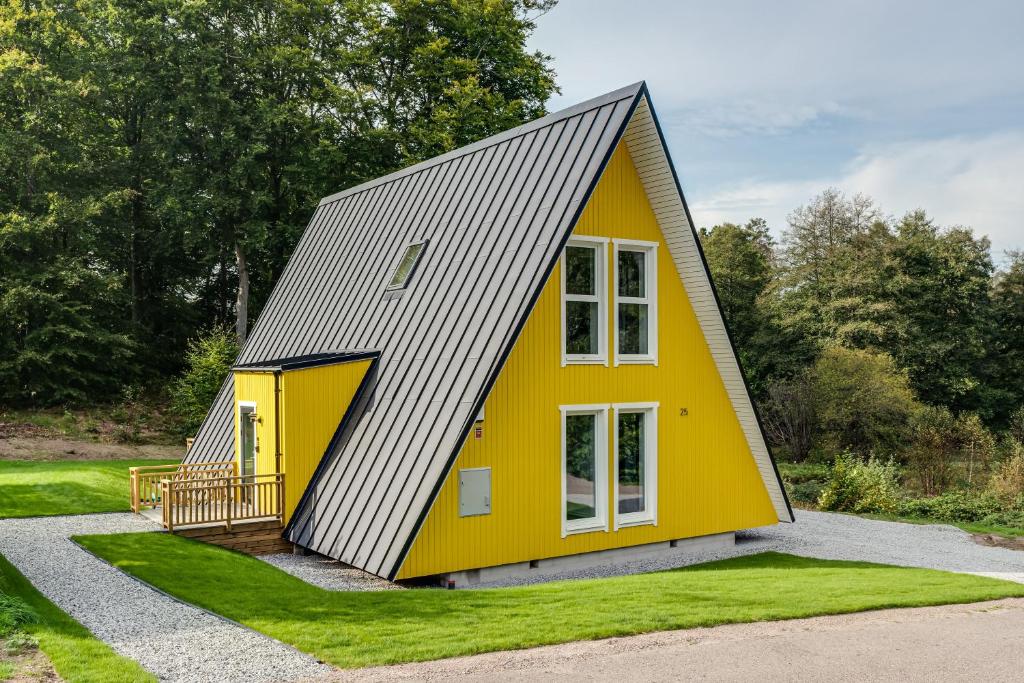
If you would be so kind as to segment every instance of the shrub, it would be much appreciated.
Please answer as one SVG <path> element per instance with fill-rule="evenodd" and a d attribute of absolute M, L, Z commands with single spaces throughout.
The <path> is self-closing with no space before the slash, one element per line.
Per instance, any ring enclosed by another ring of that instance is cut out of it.
<path fill-rule="evenodd" d="M 38 641 L 34 636 L 23 631 L 16 631 L 6 638 L 4 645 L 8 655 L 17 655 L 27 650 L 35 649 L 38 645 Z"/>
<path fill-rule="evenodd" d="M 899 501 L 898 469 L 893 461 L 882 462 L 874 457 L 869 458 L 866 462 L 849 453 L 845 453 L 836 456 L 827 482 L 818 499 L 818 506 L 824 510 L 856 512 L 894 513 L 898 509 Z"/>
<path fill-rule="evenodd" d="M 122 399 L 112 412 L 111 417 L 118 421 L 113 433 L 114 440 L 119 443 L 137 443 L 140 439 L 142 424 L 142 417 L 144 410 L 140 400 L 141 388 L 129 386 L 122 390 Z"/>
<path fill-rule="evenodd" d="M 213 402 L 239 351 L 234 333 L 226 328 L 216 328 L 207 335 L 190 342 L 186 357 L 186 367 L 183 373 L 174 383 L 172 389 L 172 411 L 182 420 L 184 434 L 195 435 L 210 406 Z"/>
<path fill-rule="evenodd" d="M 816 505 L 830 472 L 829 466 L 824 464 L 807 462 L 799 463 L 780 462 L 778 467 L 787 491 L 791 499 L 798 503 L 811 506 Z"/>
<path fill-rule="evenodd" d="M 28 604 L 19 598 L 0 592 L 0 637 L 5 637 L 19 630 L 21 626 L 37 622 L 37 616 Z"/>
<path fill-rule="evenodd" d="M 899 450 L 906 440 L 905 424 L 920 407 L 910 387 L 907 375 L 898 369 L 892 358 L 886 354 L 833 346 L 825 350 L 809 372 L 819 430 L 815 443 L 816 449 L 829 453 L 845 448 L 861 456 L 880 453 L 890 455 Z"/>
<path fill-rule="evenodd" d="M 811 385 L 806 372 L 790 381 L 776 382 L 768 387 L 768 397 L 765 404 L 764 425 L 769 437 L 775 445 L 782 447 L 790 457 L 798 461 L 804 461 L 809 456 L 816 427 L 815 402 Z"/>
<path fill-rule="evenodd" d="M 949 487 L 952 480 L 955 461 L 958 451 L 958 438 L 955 418 L 947 408 L 928 406 L 919 411 L 915 416 L 912 426 L 913 440 L 910 447 L 903 453 L 908 473 L 916 482 L 925 495 L 934 495 Z"/>
<path fill-rule="evenodd" d="M 1009 446 L 1011 456 L 998 465 L 989 482 L 989 492 L 1004 502 L 1014 501 L 1024 495 L 1024 445 L 1011 438 Z"/>
<path fill-rule="evenodd" d="M 964 490 L 954 490 L 938 496 L 906 500 L 900 504 L 899 511 L 901 515 L 913 518 L 925 518 L 951 522 L 980 522 L 1003 511 L 1004 506 L 995 496 L 975 493 Z"/>

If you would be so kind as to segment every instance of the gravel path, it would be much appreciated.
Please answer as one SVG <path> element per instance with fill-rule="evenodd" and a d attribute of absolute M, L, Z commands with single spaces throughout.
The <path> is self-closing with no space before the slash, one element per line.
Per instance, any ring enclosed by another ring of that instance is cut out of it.
<path fill-rule="evenodd" d="M 657 571 L 726 558 L 768 551 L 825 559 L 866 561 L 984 575 L 1024 583 L 1024 552 L 976 544 L 968 533 L 948 525 L 921 525 L 873 520 L 842 514 L 796 510 L 797 522 L 738 532 L 736 547 L 721 551 L 697 553 L 683 549 L 676 555 L 625 563 L 611 564 L 589 569 L 520 577 L 479 585 L 479 587 L 496 587 L 537 583 L 555 580 L 591 578 Z"/>
<path fill-rule="evenodd" d="M 44 518 L 0 519 L 0 551 L 45 595 L 120 654 L 133 659 L 165 681 L 204 681 L 233 682 L 294 680 L 327 673 L 332 669 L 288 646 L 158 593 L 86 552 L 68 539 L 74 535 L 153 531 L 152 522 L 132 514 L 103 514 Z"/>
<path fill-rule="evenodd" d="M 316 555 L 303 556 L 290 554 L 273 554 L 258 557 L 259 558 L 308 583 L 332 591 L 376 591 L 402 589 L 399 585 L 332 559 Z"/>

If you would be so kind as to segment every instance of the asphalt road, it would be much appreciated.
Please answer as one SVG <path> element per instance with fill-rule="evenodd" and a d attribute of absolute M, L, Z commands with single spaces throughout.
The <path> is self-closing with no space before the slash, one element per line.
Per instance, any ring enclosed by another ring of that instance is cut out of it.
<path fill-rule="evenodd" d="M 580 642 L 513 652 L 503 652 L 417 664 L 333 673 L 328 681 L 440 680 L 481 681 L 626 681 L 633 682 L 694 680 L 739 681 L 978 681 L 1024 681 L 1024 598 L 966 605 L 877 611 L 847 615 L 666 632 L 598 641 Z"/>

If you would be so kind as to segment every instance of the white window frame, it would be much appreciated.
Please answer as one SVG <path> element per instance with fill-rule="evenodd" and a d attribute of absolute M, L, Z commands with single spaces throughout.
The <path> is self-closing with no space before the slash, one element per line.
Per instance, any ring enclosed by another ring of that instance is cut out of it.
<path fill-rule="evenodd" d="M 618 403 L 612 405 L 613 433 L 613 451 L 614 461 L 612 474 L 613 480 L 612 508 L 614 512 L 614 529 L 648 524 L 657 526 L 658 446 L 657 436 L 658 430 L 657 421 L 659 402 L 642 402 L 640 403 Z M 619 481 L 618 477 L 619 467 L 619 422 L 618 418 L 621 413 L 644 413 L 644 470 L 645 511 L 620 514 L 618 510 L 619 494 Z"/>
<path fill-rule="evenodd" d="M 242 430 L 244 429 L 242 408 L 252 408 L 252 413 L 257 415 L 258 420 L 257 403 L 253 401 L 236 401 L 236 442 L 238 445 L 238 455 L 237 460 L 238 474 L 241 475 L 243 471 L 244 454 L 242 451 Z M 253 431 L 254 459 L 253 465 L 255 475 L 258 467 L 259 457 L 259 432 L 256 424 L 253 424 Z"/>
<path fill-rule="evenodd" d="M 627 364 L 658 364 L 658 308 L 657 285 L 658 275 L 657 252 L 658 242 L 623 239 L 613 239 L 613 271 L 614 275 L 612 300 L 613 318 L 614 365 Z M 622 354 L 619 349 L 619 303 L 633 303 L 646 304 L 648 309 L 648 354 Z M 645 297 L 625 297 L 619 295 L 619 251 L 637 251 L 645 253 Z"/>
<path fill-rule="evenodd" d="M 574 534 L 600 531 L 609 532 L 608 497 L 608 428 L 609 404 L 585 404 L 581 405 L 560 405 L 561 419 L 561 538 Z M 567 470 L 566 418 L 571 415 L 584 415 L 595 415 L 595 508 L 596 517 L 585 520 L 567 520 Z"/>
<path fill-rule="evenodd" d="M 607 266 L 607 244 L 610 240 L 605 237 L 575 236 L 568 240 L 566 247 L 580 247 L 595 249 L 595 295 L 569 295 L 566 291 L 566 249 L 561 252 L 561 363 L 563 367 L 573 364 L 601 364 L 608 366 L 608 350 L 607 295 L 608 289 Z M 566 354 L 567 330 L 567 301 L 597 302 L 598 312 L 598 354 Z"/>

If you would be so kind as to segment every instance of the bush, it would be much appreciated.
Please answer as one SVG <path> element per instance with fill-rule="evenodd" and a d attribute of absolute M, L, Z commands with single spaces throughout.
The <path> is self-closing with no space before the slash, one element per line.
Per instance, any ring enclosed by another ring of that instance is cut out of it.
<path fill-rule="evenodd" d="M 111 411 L 111 417 L 118 422 L 113 432 L 114 441 L 118 443 L 139 443 L 142 426 L 142 417 L 144 410 L 140 400 L 141 388 L 129 386 L 123 389 L 121 402 Z"/>
<path fill-rule="evenodd" d="M 902 447 L 906 440 L 906 423 L 920 407 L 911 389 L 908 378 L 887 354 L 839 347 L 825 349 L 810 371 L 810 378 L 818 427 L 815 443 L 817 450 L 829 453 L 847 449 L 861 456 L 880 453 L 891 456 Z"/>
<path fill-rule="evenodd" d="M 810 506 L 816 505 L 830 472 L 829 466 L 824 464 L 806 462 L 802 463 L 792 463 L 782 462 L 778 464 L 780 473 L 789 496 L 795 502 Z"/>
<path fill-rule="evenodd" d="M 191 341 L 186 356 L 186 368 L 183 373 L 174 383 L 172 390 L 172 410 L 182 421 L 184 434 L 194 435 L 201 424 L 209 408 L 213 402 L 239 351 L 234 333 L 226 328 L 218 328 L 211 331 L 207 336 Z"/>
<path fill-rule="evenodd" d="M 998 465 L 989 482 L 989 492 L 1004 502 L 1014 501 L 1024 495 L 1024 445 L 1012 438 L 1009 445 L 1010 457 Z"/>
<path fill-rule="evenodd" d="M 818 499 L 818 506 L 824 510 L 853 512 L 892 513 L 897 511 L 899 504 L 898 468 L 893 461 L 882 462 L 872 456 L 865 462 L 846 452 L 836 457 L 827 482 Z"/>
<path fill-rule="evenodd" d="M 20 630 L 20 627 L 26 624 L 34 623 L 38 620 L 36 615 L 29 605 L 19 598 L 0 592 L 0 637 L 6 637 Z"/>
<path fill-rule="evenodd" d="M 909 447 L 903 452 L 908 472 L 924 494 L 934 495 L 949 489 L 955 482 L 958 471 L 969 488 L 975 486 L 975 479 L 986 473 L 996 453 L 996 441 L 974 413 L 965 413 L 955 416 L 946 408 L 928 406 L 918 411 L 913 420 L 913 439 Z"/>
<path fill-rule="evenodd" d="M 995 496 L 975 493 L 964 490 L 955 490 L 937 496 L 906 500 L 900 504 L 899 511 L 901 515 L 913 518 L 924 518 L 950 522 L 979 522 L 1003 511 L 1004 506 Z"/>

